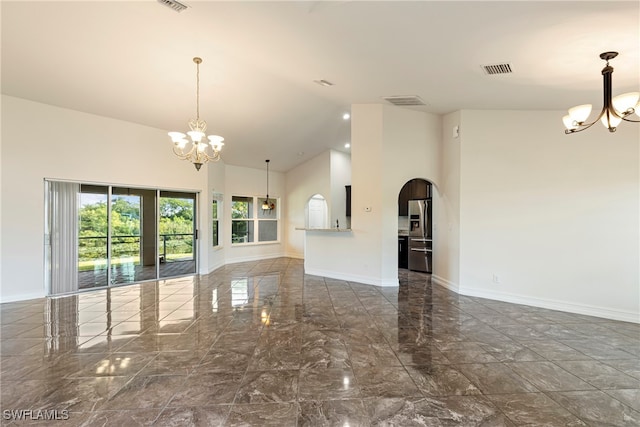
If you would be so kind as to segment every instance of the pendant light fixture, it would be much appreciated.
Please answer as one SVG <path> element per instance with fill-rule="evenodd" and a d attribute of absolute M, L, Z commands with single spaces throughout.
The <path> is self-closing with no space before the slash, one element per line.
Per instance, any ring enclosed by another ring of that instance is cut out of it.
<path fill-rule="evenodd" d="M 204 139 L 207 126 L 206 122 L 199 117 L 199 66 L 202 62 L 202 59 L 194 56 L 193 61 L 196 65 L 196 118 L 189 121 L 188 123 L 190 130 L 187 134 L 190 138 L 190 142 L 187 138 L 185 134 L 180 132 L 169 132 L 168 134 L 171 138 L 174 145 L 172 150 L 180 159 L 192 162 L 197 170 L 200 170 L 202 164 L 220 160 L 220 152 L 224 143 L 224 138 L 217 135 L 211 135 L 207 137 L 212 150 L 212 154 L 207 153 L 207 143 Z"/>
<path fill-rule="evenodd" d="M 614 70 L 609 64 L 609 61 L 617 56 L 619 52 L 605 52 L 600 54 L 600 58 L 606 61 L 606 66 L 602 69 L 604 98 L 602 110 L 596 119 L 590 122 L 586 122 L 591 112 L 592 108 L 592 104 L 586 104 L 573 107 L 568 110 L 569 114 L 563 117 L 563 122 L 566 128 L 565 133 L 568 134 L 579 132 L 589 128 L 599 120 L 611 132 L 615 132 L 617 127 L 622 121 L 635 122 L 640 122 L 640 120 L 632 120 L 630 116 L 635 113 L 640 118 L 640 92 L 629 92 L 612 98 L 612 74 Z"/>
<path fill-rule="evenodd" d="M 266 164 L 267 176 L 267 189 L 266 198 L 263 202 L 261 208 L 262 206 L 263 213 L 270 213 L 271 210 L 274 209 L 275 205 L 270 201 L 269 196 L 269 166 L 270 160 L 265 160 Z"/>

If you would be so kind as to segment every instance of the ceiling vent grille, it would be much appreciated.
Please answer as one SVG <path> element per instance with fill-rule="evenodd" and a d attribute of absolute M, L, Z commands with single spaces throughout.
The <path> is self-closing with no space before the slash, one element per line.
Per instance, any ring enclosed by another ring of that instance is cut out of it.
<path fill-rule="evenodd" d="M 159 3 L 164 5 L 172 9 L 177 12 L 180 12 L 186 9 L 188 6 L 175 0 L 157 0 Z"/>
<path fill-rule="evenodd" d="M 335 84 L 331 82 L 324 79 L 320 79 L 318 80 L 313 80 L 316 84 L 327 87 L 332 86 Z"/>
<path fill-rule="evenodd" d="M 500 63 L 502 64 L 483 65 L 481 66 L 485 73 L 485 74 L 489 75 L 504 74 L 508 74 L 512 73 L 512 66 L 508 63 Z"/>
<path fill-rule="evenodd" d="M 414 96 L 391 96 L 383 97 L 381 98 L 392 104 L 398 106 L 421 106 L 426 105 L 422 99 L 418 96 L 412 95 Z"/>

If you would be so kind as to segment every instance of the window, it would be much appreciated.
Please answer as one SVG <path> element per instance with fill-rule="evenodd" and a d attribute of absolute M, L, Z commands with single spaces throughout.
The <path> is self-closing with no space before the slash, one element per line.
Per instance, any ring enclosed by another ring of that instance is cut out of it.
<path fill-rule="evenodd" d="M 219 227 L 220 215 L 222 211 L 222 202 L 223 198 L 222 194 L 215 193 L 213 194 L 212 209 L 212 246 L 216 247 L 220 245 Z"/>
<path fill-rule="evenodd" d="M 259 242 L 278 241 L 278 204 L 276 199 L 269 198 L 269 204 L 272 209 L 264 210 L 261 208 L 265 199 L 260 199 L 258 206 L 258 238 Z"/>
<path fill-rule="evenodd" d="M 263 242 L 274 242 L 278 241 L 278 199 L 269 198 L 269 204 L 272 208 L 268 210 L 261 209 L 264 198 L 240 196 L 232 196 L 232 203 L 231 211 L 232 219 L 232 244 Z M 255 238 L 257 229 L 257 240 Z"/>

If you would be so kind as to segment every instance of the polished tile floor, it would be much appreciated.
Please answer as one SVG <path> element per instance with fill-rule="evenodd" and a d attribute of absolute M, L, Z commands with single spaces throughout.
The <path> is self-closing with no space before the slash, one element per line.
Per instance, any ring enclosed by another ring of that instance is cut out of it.
<path fill-rule="evenodd" d="M 402 271 L 400 288 L 382 288 L 304 275 L 302 260 L 278 259 L 228 265 L 203 278 L 190 277 L 89 292 L 67 297 L 1 304 L 1 407 L 4 426 L 20 413 L 30 419 L 14 423 L 24 425 L 45 413 L 69 418 L 61 421 L 32 421 L 39 425 L 134 426 L 138 425 L 213 426 L 477 426 L 640 426 L 640 325 L 457 295 L 430 282 L 428 275 Z"/>

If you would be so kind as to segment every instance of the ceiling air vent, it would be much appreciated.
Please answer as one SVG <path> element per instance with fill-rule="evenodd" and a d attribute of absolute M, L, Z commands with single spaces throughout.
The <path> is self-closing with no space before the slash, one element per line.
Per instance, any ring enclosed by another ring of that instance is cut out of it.
<path fill-rule="evenodd" d="M 512 66 L 508 63 L 500 63 L 502 64 L 483 65 L 481 66 L 485 73 L 489 75 L 504 74 L 508 74 L 512 73 Z"/>
<path fill-rule="evenodd" d="M 188 6 L 175 0 L 157 0 L 159 3 L 164 5 L 172 9 L 177 12 L 180 12 L 186 9 Z"/>
<path fill-rule="evenodd" d="M 320 79 L 318 80 L 313 80 L 316 84 L 327 87 L 332 86 L 335 84 L 331 82 L 324 79 Z"/>
<path fill-rule="evenodd" d="M 381 98 L 392 104 L 398 106 L 421 106 L 426 105 L 422 99 L 418 96 L 388 96 Z"/>

